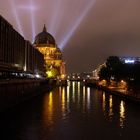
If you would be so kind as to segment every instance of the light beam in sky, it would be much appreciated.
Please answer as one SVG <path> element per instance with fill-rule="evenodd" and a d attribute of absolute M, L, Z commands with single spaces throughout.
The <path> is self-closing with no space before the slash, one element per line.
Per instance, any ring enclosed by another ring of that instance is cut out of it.
<path fill-rule="evenodd" d="M 20 5 L 19 4 L 18 9 L 23 9 L 23 10 L 27 9 L 28 10 L 29 9 L 33 11 L 38 9 L 34 4 L 33 6 L 33 2 L 34 1 L 30 0 L 30 5 Z"/>
<path fill-rule="evenodd" d="M 32 43 L 34 40 L 34 38 L 36 34 L 35 29 L 35 22 L 36 24 L 35 20 L 34 11 L 35 10 L 37 9 L 33 6 L 33 2 L 34 1 L 30 0 L 31 5 L 30 10 L 31 16 L 31 20 L 32 34 Z"/>
<path fill-rule="evenodd" d="M 76 1 L 71 1 L 53 0 L 55 1 L 51 1 L 51 7 L 49 10 L 49 7 L 47 8 L 49 11 L 46 11 L 46 14 L 43 14 L 49 23 L 49 30 L 56 39 L 58 44 L 59 49 L 63 49 L 76 31 L 79 26 L 88 13 L 91 9 L 95 3 L 96 0 L 90 0 L 87 2 L 86 0 L 82 0 L 81 3 L 75 2 Z M 36 34 L 35 19 L 35 12 L 38 8 L 37 4 L 36 6 L 33 0 L 31 0 L 27 3 L 23 5 L 16 5 L 15 7 L 15 0 L 11 0 L 13 1 L 12 3 L 13 11 L 15 16 L 19 31 L 24 37 L 23 32 L 18 15 L 17 10 L 24 10 L 29 11 L 29 15 L 26 16 L 30 16 L 31 23 L 32 36 L 30 40 L 32 40 L 33 41 Z M 72 10 L 70 14 L 68 13 L 69 14 L 65 14 L 70 11 L 71 10 Z M 46 4 L 50 4 L 48 0 Z M 18 7 L 18 9 L 15 8 Z M 53 11 L 50 11 L 51 9 Z M 62 26 L 63 24 L 64 26 L 64 27 Z M 38 18 L 40 18 L 39 16 Z"/>
<path fill-rule="evenodd" d="M 59 46 L 62 50 L 64 48 L 74 33 L 83 20 L 86 16 L 93 6 L 95 4 L 96 0 L 91 0 L 85 8 L 82 9 L 84 10 L 76 21 L 75 24 L 72 25 L 72 26 L 64 37 L 62 41 L 60 42 Z"/>
<path fill-rule="evenodd" d="M 61 10 L 61 0 L 55 0 L 54 11 L 53 13 L 52 11 L 52 17 L 50 27 L 49 29 L 51 33 L 52 32 L 55 37 L 57 30 L 59 26 L 59 24 L 61 20 L 62 16 L 59 15 L 59 13 Z M 56 25 L 57 22 L 57 27 Z M 59 16 L 59 20 L 58 18 Z"/>
<path fill-rule="evenodd" d="M 10 3 L 11 1 L 12 10 L 17 24 L 18 29 L 21 35 L 24 36 L 23 30 L 20 22 L 18 14 L 16 8 L 15 0 L 11 0 Z"/>
<path fill-rule="evenodd" d="M 20 9 L 25 10 L 29 10 L 30 12 L 31 22 L 32 36 L 32 43 L 34 39 L 34 38 L 36 34 L 35 29 L 35 22 L 36 24 L 35 19 L 34 13 L 36 9 L 37 11 L 38 7 L 33 4 L 33 0 L 30 0 L 30 4 L 28 5 L 21 5 L 17 7 Z"/>

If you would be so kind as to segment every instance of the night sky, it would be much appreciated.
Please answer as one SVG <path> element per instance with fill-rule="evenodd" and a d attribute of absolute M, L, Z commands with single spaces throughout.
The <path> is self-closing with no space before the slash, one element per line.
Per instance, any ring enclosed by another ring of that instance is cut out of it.
<path fill-rule="evenodd" d="M 16 30 L 22 34 L 26 39 L 32 42 L 36 34 L 42 31 L 43 25 L 46 24 L 48 32 L 52 34 L 55 38 L 58 45 L 63 52 L 64 59 L 65 59 L 68 72 L 78 72 L 91 71 L 95 69 L 98 65 L 104 62 L 107 57 L 111 55 L 126 56 L 140 56 L 140 0 L 0 0 L 0 14 L 10 22 Z"/>

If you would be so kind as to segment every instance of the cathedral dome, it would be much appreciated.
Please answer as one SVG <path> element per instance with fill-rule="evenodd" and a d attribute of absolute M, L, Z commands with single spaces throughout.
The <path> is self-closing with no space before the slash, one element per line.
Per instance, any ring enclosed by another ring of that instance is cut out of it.
<path fill-rule="evenodd" d="M 56 44 L 55 41 L 54 37 L 49 33 L 47 31 L 45 25 L 44 26 L 43 31 L 40 33 L 35 37 L 35 42 L 33 43 L 37 45 L 40 44 L 46 44 L 51 45 L 49 44 L 55 45 Z"/>

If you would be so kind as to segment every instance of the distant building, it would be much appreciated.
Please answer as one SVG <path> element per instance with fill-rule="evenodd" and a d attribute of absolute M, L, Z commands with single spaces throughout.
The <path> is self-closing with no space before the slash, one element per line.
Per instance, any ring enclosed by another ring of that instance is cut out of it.
<path fill-rule="evenodd" d="M 46 68 L 46 73 L 48 77 L 49 78 L 51 78 L 62 77 L 60 76 L 64 77 L 65 73 L 65 63 L 62 59 L 62 53 L 60 49 L 58 48 L 54 38 L 51 34 L 47 32 L 45 25 L 44 26 L 43 31 L 40 33 L 35 37 L 34 46 L 35 47 L 44 55 L 45 62 Z"/>
<path fill-rule="evenodd" d="M 98 67 L 93 71 L 92 72 L 93 76 L 92 74 L 93 79 L 94 79 L 98 80 L 99 78 L 99 74 L 100 70 L 104 67 L 106 67 L 106 63 L 105 62 L 102 64 L 98 65 Z"/>
<path fill-rule="evenodd" d="M 119 57 L 120 60 L 125 64 L 140 64 L 140 57 Z"/>
<path fill-rule="evenodd" d="M 123 65 L 121 66 L 123 66 L 122 69 L 124 69 L 125 72 L 124 77 L 127 77 L 127 81 L 128 79 L 132 80 L 133 78 L 133 80 L 137 78 L 135 77 L 138 77 L 138 73 L 140 72 L 138 72 L 140 69 L 140 57 L 118 57 L 120 61 L 121 61 Z M 93 78 L 95 79 L 99 79 L 99 74 L 101 70 L 103 67 L 107 67 L 106 62 L 104 62 L 104 63 L 98 66 L 93 72 Z M 109 78 L 114 79 L 114 75 L 113 75 Z M 133 76 L 136 75 L 137 75 L 137 76 Z"/>

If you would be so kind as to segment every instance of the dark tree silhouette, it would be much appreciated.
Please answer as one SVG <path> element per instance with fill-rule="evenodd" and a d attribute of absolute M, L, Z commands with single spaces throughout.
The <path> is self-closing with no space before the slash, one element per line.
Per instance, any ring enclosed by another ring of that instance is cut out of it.
<path fill-rule="evenodd" d="M 106 66 L 103 66 L 100 71 L 99 74 L 100 80 L 105 79 L 106 79 L 108 83 L 109 83 L 112 76 L 116 82 L 118 82 L 123 79 L 123 80 L 127 81 L 127 83 L 130 88 L 137 89 L 139 88 L 140 90 L 140 65 L 139 63 L 129 64 L 124 63 L 118 58 L 120 57 L 115 56 L 112 56 L 108 57 L 106 62 Z"/>

